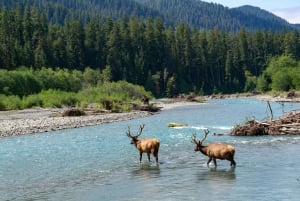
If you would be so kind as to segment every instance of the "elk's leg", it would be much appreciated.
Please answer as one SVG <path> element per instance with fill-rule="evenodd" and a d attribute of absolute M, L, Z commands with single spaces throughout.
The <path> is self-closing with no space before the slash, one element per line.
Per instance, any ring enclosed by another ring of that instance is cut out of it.
<path fill-rule="evenodd" d="M 140 152 L 140 162 L 142 162 L 142 154 L 144 153 Z"/>
<path fill-rule="evenodd" d="M 209 166 L 210 161 L 211 163 L 212 158 L 209 158 L 208 163 L 207 161 L 207 166 Z"/>
<path fill-rule="evenodd" d="M 148 159 L 149 163 L 150 161 L 150 153 L 147 153 Z"/>
<path fill-rule="evenodd" d="M 233 158 L 231 161 L 231 166 L 235 166 L 234 167 L 236 166 L 236 163 Z"/>
<path fill-rule="evenodd" d="M 155 153 L 153 154 L 156 160 L 157 165 L 158 163 L 158 155 L 159 154 Z"/>
<path fill-rule="evenodd" d="M 229 159 L 226 160 L 229 160 L 231 162 L 230 166 L 234 166 L 235 167 L 236 166 L 236 162 L 234 160 L 234 156 L 230 156 Z"/>
<path fill-rule="evenodd" d="M 215 166 L 217 166 L 217 163 L 215 157 L 213 160 Z"/>

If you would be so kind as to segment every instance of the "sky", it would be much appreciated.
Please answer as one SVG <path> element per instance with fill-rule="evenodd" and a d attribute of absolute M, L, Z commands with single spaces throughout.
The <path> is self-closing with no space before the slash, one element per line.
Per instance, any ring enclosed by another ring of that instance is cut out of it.
<path fill-rule="evenodd" d="M 224 6 L 231 8 L 247 5 L 255 6 L 273 13 L 274 14 L 286 20 L 290 23 L 299 23 L 300 25 L 300 0 L 214 0 L 208 1 L 210 0 L 205 0 L 203 1 L 222 4 Z"/>

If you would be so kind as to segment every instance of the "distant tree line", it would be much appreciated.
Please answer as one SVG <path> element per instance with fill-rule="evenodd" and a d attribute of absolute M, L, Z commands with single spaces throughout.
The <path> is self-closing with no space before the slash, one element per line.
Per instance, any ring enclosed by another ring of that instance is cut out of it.
<path fill-rule="evenodd" d="M 115 20 L 108 18 L 103 22 L 92 18 L 86 25 L 76 20 L 66 20 L 63 25 L 54 24 L 49 22 L 44 14 L 36 8 L 28 8 L 23 11 L 18 8 L 15 9 L 0 9 L 0 69 L 14 70 L 21 66 L 25 66 L 34 70 L 43 69 L 41 67 L 60 68 L 83 71 L 88 67 L 102 71 L 106 68 L 111 69 L 111 81 L 117 81 L 122 80 L 143 86 L 157 97 L 164 96 L 172 97 L 180 93 L 193 92 L 200 94 L 241 92 L 254 90 L 257 84 L 252 80 L 262 75 L 272 57 L 286 55 L 295 60 L 300 60 L 300 31 L 281 32 L 261 31 L 251 33 L 241 29 L 235 34 L 214 29 L 208 31 L 191 28 L 185 24 L 181 24 L 174 28 L 167 27 L 160 18 L 141 20 L 134 17 Z"/>

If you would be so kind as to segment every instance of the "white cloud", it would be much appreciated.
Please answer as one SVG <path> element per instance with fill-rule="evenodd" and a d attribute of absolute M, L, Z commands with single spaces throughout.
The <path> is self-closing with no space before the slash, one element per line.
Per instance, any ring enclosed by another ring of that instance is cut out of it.
<path fill-rule="evenodd" d="M 300 25 L 300 5 L 299 7 L 287 8 L 280 9 L 276 9 L 272 10 L 273 13 L 278 16 L 282 18 L 287 20 L 290 23 L 294 23 L 292 24 L 299 23 Z"/>

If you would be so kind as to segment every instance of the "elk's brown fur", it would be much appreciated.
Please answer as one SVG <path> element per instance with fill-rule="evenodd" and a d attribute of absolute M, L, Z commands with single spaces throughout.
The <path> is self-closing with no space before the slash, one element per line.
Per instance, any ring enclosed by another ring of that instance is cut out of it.
<path fill-rule="evenodd" d="M 192 142 L 196 144 L 196 146 L 195 151 L 199 151 L 203 154 L 209 157 L 209 159 L 207 163 L 208 166 L 212 159 L 216 167 L 217 166 L 216 159 L 225 160 L 227 160 L 231 162 L 231 166 L 236 166 L 236 162 L 234 160 L 235 149 L 233 146 L 225 144 L 217 143 L 212 143 L 206 146 L 203 145 L 203 143 L 207 136 L 209 132 L 208 130 L 205 130 L 205 134 L 202 140 L 197 141 L 196 138 L 196 133 L 194 134 L 192 138 Z"/>
<path fill-rule="evenodd" d="M 140 136 L 144 127 L 144 125 L 140 125 L 139 133 L 136 135 L 132 136 L 130 133 L 130 128 L 128 125 L 128 131 L 126 132 L 127 136 L 131 138 L 131 144 L 134 144 L 140 154 L 140 162 L 142 161 L 142 157 L 143 153 L 147 153 L 148 159 L 150 163 L 150 154 L 151 154 L 155 157 L 156 161 L 157 164 L 158 162 L 158 153 L 160 145 L 160 144 L 159 140 L 155 138 L 139 139 L 138 140 L 138 136 Z"/>

